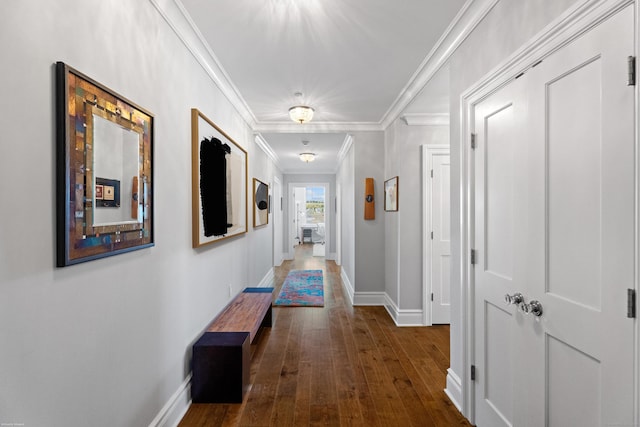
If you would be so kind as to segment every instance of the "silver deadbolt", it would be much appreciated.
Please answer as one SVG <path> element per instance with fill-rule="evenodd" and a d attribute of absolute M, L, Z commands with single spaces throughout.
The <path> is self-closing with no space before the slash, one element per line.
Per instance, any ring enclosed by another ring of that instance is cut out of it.
<path fill-rule="evenodd" d="M 515 293 L 511 295 L 507 294 L 506 293 L 504 298 L 506 304 L 511 304 L 518 305 L 524 302 L 524 298 L 522 294 L 520 293 Z"/>

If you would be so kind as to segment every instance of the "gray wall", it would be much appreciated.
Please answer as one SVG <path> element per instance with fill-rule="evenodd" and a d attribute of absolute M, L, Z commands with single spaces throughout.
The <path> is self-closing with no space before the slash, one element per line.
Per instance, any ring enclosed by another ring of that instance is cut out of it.
<path fill-rule="evenodd" d="M 191 143 L 190 108 L 197 107 L 249 152 L 249 174 L 269 181 L 272 167 L 254 144 L 251 130 L 149 1 L 127 2 L 68 0 L 49 1 L 23 0 L 4 7 L 0 19 L 0 52 L 5 64 L 0 81 L 0 124 L 3 134 L 0 146 L 0 192 L 4 206 L 0 226 L 0 358 L 0 423 L 22 423 L 26 426 L 147 426 L 184 382 L 189 372 L 190 345 L 229 299 L 229 284 L 234 293 L 266 276 L 271 266 L 271 251 L 267 229 L 254 230 L 250 224 L 246 235 L 194 250 L 191 246 Z M 155 114 L 154 180 L 156 246 L 151 248 L 64 268 L 55 268 L 55 186 L 54 62 L 65 62 Z"/>
<path fill-rule="evenodd" d="M 384 132 L 354 132 L 353 137 L 354 163 L 354 200 L 355 250 L 355 281 L 354 286 L 355 292 L 384 292 L 385 262 L 384 220 L 385 214 L 383 207 L 384 195 L 383 191 L 384 171 Z M 365 180 L 369 177 L 374 178 L 376 204 L 375 208 L 376 220 L 364 220 L 364 190 Z"/>
<path fill-rule="evenodd" d="M 421 144 L 449 144 L 449 126 L 409 126 L 399 118 L 385 131 L 385 162 L 386 180 L 398 175 L 399 189 L 399 198 L 398 211 L 385 213 L 385 266 L 386 270 L 385 289 L 388 295 L 401 310 L 423 309 L 423 285 L 422 274 L 423 262 L 422 245 L 423 241 L 422 218 L 422 195 L 423 191 L 421 157 L 422 159 Z"/>

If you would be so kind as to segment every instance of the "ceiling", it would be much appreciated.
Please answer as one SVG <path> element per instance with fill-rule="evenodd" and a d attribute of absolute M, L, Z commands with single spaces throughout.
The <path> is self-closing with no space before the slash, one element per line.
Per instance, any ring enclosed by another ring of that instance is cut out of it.
<path fill-rule="evenodd" d="M 334 173 L 337 166 L 337 154 L 346 137 L 345 132 L 309 134 L 304 125 L 295 125 L 288 117 L 288 108 L 299 103 L 314 107 L 314 133 L 324 125 L 328 129 L 342 128 L 346 130 L 367 124 L 380 126 L 390 113 L 464 4 L 465 0 L 223 0 L 176 0 L 181 2 L 186 13 L 254 118 L 255 126 L 279 159 L 278 166 L 286 173 Z M 311 151 L 318 154 L 317 161 L 305 165 L 296 157 L 303 150 L 302 140 L 310 140 Z"/>

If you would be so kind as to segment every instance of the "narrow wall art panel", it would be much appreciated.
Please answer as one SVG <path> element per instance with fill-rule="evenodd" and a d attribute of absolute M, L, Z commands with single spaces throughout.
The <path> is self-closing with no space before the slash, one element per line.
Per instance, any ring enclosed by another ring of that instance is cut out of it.
<path fill-rule="evenodd" d="M 195 248 L 246 233 L 247 229 L 247 175 L 248 165 L 247 152 L 230 137 L 197 109 L 191 109 L 192 127 L 192 243 Z"/>

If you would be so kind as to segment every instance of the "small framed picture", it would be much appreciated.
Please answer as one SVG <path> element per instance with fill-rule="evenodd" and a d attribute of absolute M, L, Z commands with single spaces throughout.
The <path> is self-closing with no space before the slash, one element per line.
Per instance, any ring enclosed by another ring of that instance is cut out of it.
<path fill-rule="evenodd" d="M 253 179 L 254 205 L 254 227 L 260 227 L 268 224 L 269 195 L 268 186 L 267 184 L 255 178 Z"/>
<path fill-rule="evenodd" d="M 398 182 L 399 178 L 397 176 L 384 181 L 384 211 L 398 211 Z"/>

